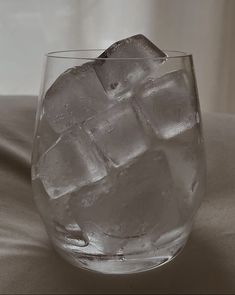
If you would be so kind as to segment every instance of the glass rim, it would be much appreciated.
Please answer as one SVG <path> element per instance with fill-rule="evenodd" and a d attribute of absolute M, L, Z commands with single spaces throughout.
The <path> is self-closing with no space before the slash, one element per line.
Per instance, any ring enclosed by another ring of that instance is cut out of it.
<path fill-rule="evenodd" d="M 66 59 L 79 60 L 94 60 L 92 61 L 99 60 L 106 60 L 108 59 L 107 58 L 95 57 L 89 57 L 69 56 L 65 54 L 81 53 L 85 54 L 86 53 L 94 53 L 99 52 L 101 53 L 105 51 L 105 49 L 72 49 L 70 50 L 66 50 L 52 51 L 45 54 L 46 58 Z M 192 54 L 181 51 L 173 50 L 164 50 L 163 48 L 163 52 L 165 52 L 167 56 L 165 57 L 145 57 L 141 58 L 137 57 L 119 58 L 108 58 L 109 60 L 117 61 L 134 60 L 159 60 L 172 59 L 181 58 L 192 57 Z"/>

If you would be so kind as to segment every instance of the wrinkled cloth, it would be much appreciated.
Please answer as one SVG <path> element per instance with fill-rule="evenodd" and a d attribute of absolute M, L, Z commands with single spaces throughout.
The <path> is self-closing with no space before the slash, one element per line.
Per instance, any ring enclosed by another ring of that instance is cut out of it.
<path fill-rule="evenodd" d="M 196 217 L 195 223 L 189 240 L 183 251 L 171 262 L 157 269 L 143 273 L 130 275 L 116 276 L 98 274 L 79 269 L 65 262 L 53 249 L 50 242 L 33 200 L 30 178 L 30 162 L 37 101 L 36 97 L 2 97 L 0 99 L 0 243 L 0 293 L 9 294 L 23 293 L 34 294 L 64 294 L 105 293 L 109 294 L 120 293 L 162 293 L 184 294 L 197 293 L 235 293 L 235 213 L 235 116 L 224 114 L 209 113 L 203 114 L 203 125 L 206 145 L 208 178 L 207 193 Z"/>

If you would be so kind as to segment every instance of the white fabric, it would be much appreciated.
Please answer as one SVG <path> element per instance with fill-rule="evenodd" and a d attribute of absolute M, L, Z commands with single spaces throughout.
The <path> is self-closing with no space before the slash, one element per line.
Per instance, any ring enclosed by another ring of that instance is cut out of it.
<path fill-rule="evenodd" d="M 192 234 L 183 252 L 171 262 L 158 269 L 140 274 L 124 276 L 112 276 L 97 274 L 75 268 L 66 262 L 56 254 L 50 243 L 41 220 L 34 205 L 30 181 L 30 156 L 36 105 L 36 97 L 0 97 L 0 240 L 0 294 L 77 294 L 96 293 L 100 294 L 129 293 L 135 294 L 140 293 L 202 294 L 209 293 L 215 294 L 234 293 L 235 289 L 234 275 L 235 271 L 235 180 L 235 159 L 234 155 L 235 147 L 235 116 L 220 114 L 203 114 L 208 164 L 208 187 L 207 194 L 198 213 Z"/>
<path fill-rule="evenodd" d="M 202 109 L 208 111 L 216 111 L 235 112 L 235 103 L 233 98 L 235 73 L 235 0 L 179 0 L 175 1 L 169 0 L 73 0 L 52 0 L 48 1 L 40 0 L 0 0 L 0 35 L 1 39 L 0 54 L 0 93 L 9 95 L 16 94 L 38 94 L 42 72 L 43 56 L 48 51 L 82 48 L 105 48 L 113 42 L 133 34 L 142 33 L 151 39 L 161 48 L 179 50 L 193 53 L 194 58 Z"/>

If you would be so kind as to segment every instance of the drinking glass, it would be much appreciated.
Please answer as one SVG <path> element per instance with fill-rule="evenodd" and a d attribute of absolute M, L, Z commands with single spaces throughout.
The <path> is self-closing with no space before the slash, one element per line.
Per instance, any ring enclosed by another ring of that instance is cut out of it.
<path fill-rule="evenodd" d="M 189 236 L 195 215 L 200 205 L 205 189 L 205 160 L 200 109 L 193 64 L 192 55 L 179 52 L 167 52 L 168 56 L 163 58 L 106 58 L 95 58 L 100 54 L 100 50 L 78 50 L 51 53 L 47 54 L 36 119 L 36 124 L 32 158 L 32 183 L 35 201 L 52 243 L 58 253 L 75 266 L 99 272 L 113 274 L 134 273 L 155 268 L 173 259 L 184 246 Z M 101 67 L 105 65 L 106 70 L 102 72 Z"/>

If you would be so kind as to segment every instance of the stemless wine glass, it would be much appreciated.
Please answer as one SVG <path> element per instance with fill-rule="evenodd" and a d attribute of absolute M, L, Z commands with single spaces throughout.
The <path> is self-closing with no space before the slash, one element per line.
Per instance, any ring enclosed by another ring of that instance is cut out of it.
<path fill-rule="evenodd" d="M 79 267 L 104 273 L 131 273 L 143 271 L 157 267 L 171 260 L 184 247 L 189 235 L 195 214 L 200 205 L 205 189 L 205 160 L 199 103 L 191 55 L 178 52 L 168 52 L 168 56 L 163 58 L 132 58 L 114 59 L 94 58 L 101 53 L 97 50 L 79 50 L 75 51 L 47 53 L 45 70 L 38 107 L 32 159 L 32 182 L 35 200 L 42 218 L 55 249 L 69 262 Z M 105 65 L 106 70 L 102 72 L 101 67 Z"/>

